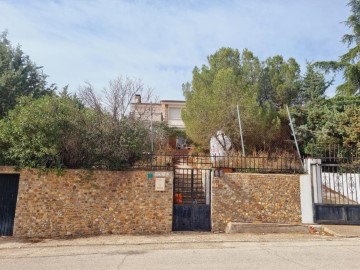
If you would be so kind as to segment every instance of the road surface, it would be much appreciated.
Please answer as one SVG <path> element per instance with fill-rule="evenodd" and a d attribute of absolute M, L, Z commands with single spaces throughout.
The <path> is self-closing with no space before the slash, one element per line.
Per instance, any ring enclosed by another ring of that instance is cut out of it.
<path fill-rule="evenodd" d="M 181 241 L 181 236 L 169 241 L 148 241 L 115 241 L 101 240 L 83 242 L 65 241 L 35 244 L 30 243 L 18 245 L 7 242 L 0 246 L 0 270 L 18 270 L 27 269 L 31 270 L 72 269 L 117 269 L 184 269 L 188 270 L 195 269 L 287 269 L 360 269 L 360 238 L 308 237 L 279 237 L 275 235 L 268 237 L 258 238 L 226 238 L 223 242 L 219 236 L 214 240 L 208 241 L 206 237 L 192 241 L 185 237 L 186 241 Z"/>

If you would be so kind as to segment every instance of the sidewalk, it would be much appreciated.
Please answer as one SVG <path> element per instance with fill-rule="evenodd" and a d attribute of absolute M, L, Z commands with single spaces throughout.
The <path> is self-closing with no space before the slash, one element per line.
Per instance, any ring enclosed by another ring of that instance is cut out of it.
<path fill-rule="evenodd" d="M 360 238 L 360 225 L 322 225 L 323 229 L 323 231 L 327 233 L 337 237 L 352 238 Z"/>
<path fill-rule="evenodd" d="M 287 234 L 283 233 L 279 234 L 250 234 L 246 233 L 232 234 L 219 233 L 199 232 L 174 232 L 169 234 L 149 235 L 106 235 L 67 239 L 18 239 L 10 237 L 0 237 L 0 249 L 24 248 L 31 247 L 50 247 L 73 246 L 109 245 L 145 245 L 168 244 L 191 243 L 212 243 L 235 242 L 287 242 L 300 239 L 305 241 L 324 240 L 330 240 L 334 237 L 318 234 L 320 233 L 310 234 Z"/>
<path fill-rule="evenodd" d="M 38 239 L 34 238 L 28 239 L 20 239 L 12 237 L 0 237 L 0 249 L 24 248 L 31 247 L 55 247 L 78 246 L 113 245 L 145 245 L 195 243 L 214 243 L 237 242 L 289 242 L 297 240 L 310 241 L 319 241 L 324 240 L 329 241 L 341 238 L 360 238 L 360 226 L 340 225 L 317 225 L 309 225 L 309 233 L 232 233 L 228 234 L 224 233 L 198 232 L 174 232 L 166 234 L 138 235 L 112 235 L 86 236 L 77 238 L 61 239 Z"/>

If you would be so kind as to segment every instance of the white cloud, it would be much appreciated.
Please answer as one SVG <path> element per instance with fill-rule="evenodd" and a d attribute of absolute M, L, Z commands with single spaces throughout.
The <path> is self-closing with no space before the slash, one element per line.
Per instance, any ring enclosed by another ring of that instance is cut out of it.
<path fill-rule="evenodd" d="M 73 91 L 86 79 L 101 89 L 110 80 L 121 74 L 143 78 L 146 85 L 153 87 L 161 98 L 182 99 L 181 83 L 191 80 L 191 73 L 194 66 L 206 64 L 206 56 L 213 53 L 222 46 L 228 46 L 240 49 L 248 48 L 262 59 L 277 54 L 296 58 L 302 65 L 307 60 L 336 59 L 346 48 L 339 42 L 346 29 L 340 22 L 348 17 L 349 11 L 342 0 L 319 0 L 287 1 L 273 0 L 269 1 L 253 0 L 231 1 L 117 1 L 113 0 L 71 1 L 0 1 L 0 29 L 9 29 L 9 39 L 14 43 L 20 43 L 27 54 L 38 64 L 44 66 L 44 72 L 50 76 L 49 80 L 63 86 L 69 83 Z"/>

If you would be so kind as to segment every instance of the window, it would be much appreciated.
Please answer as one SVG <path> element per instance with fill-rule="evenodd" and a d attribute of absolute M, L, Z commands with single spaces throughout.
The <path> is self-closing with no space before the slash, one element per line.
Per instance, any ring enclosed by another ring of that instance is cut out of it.
<path fill-rule="evenodd" d="M 169 120 L 181 120 L 181 108 L 169 108 Z"/>

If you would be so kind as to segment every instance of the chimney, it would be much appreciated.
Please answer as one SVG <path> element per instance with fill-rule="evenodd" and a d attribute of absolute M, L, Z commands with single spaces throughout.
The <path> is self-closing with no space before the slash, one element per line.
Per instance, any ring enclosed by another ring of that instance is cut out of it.
<path fill-rule="evenodd" d="M 135 103 L 140 104 L 141 102 L 141 95 L 137 94 L 135 96 Z"/>

